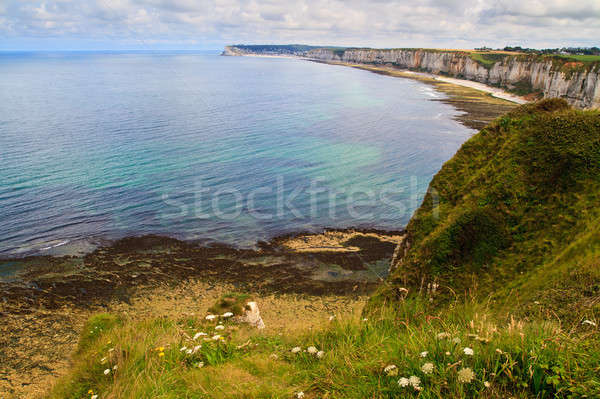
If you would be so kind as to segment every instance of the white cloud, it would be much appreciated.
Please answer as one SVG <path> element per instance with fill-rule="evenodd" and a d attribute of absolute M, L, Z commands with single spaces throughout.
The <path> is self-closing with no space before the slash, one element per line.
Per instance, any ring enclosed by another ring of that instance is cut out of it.
<path fill-rule="evenodd" d="M 390 47 L 472 47 L 482 45 L 499 46 L 519 44 L 534 47 L 573 45 L 593 45 L 600 36 L 600 0 L 529 0 L 428 0 L 424 1 L 350 0 L 287 0 L 283 1 L 235 0 L 33 0 L 26 2 L 15 0 L 5 0 L 0 7 L 0 34 L 5 41 L 31 37 L 43 40 L 91 40 L 108 38 L 115 44 L 139 41 L 141 47 L 155 43 L 169 43 L 176 48 L 179 43 L 187 45 L 192 42 L 212 46 L 230 43 L 296 43 Z"/>

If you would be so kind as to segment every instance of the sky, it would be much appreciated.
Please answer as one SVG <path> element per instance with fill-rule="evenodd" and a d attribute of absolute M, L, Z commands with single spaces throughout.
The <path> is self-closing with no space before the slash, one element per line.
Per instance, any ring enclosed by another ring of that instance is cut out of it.
<path fill-rule="evenodd" d="M 390 0 L 269 0 L 265 1 L 251 0 L 0 0 L 0 50 L 155 50 L 170 49 L 193 50 L 218 50 L 229 44 L 286 44 L 293 43 L 339 46 L 461 48 L 518 46 L 540 48 L 571 46 L 600 46 L 600 0 L 426 0 L 420 1 Z"/>

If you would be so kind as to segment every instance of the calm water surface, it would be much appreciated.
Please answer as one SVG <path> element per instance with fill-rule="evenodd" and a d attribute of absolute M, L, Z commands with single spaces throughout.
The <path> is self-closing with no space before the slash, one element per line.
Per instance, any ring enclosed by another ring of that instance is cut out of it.
<path fill-rule="evenodd" d="M 85 248 L 88 242 L 156 232 L 190 240 L 212 239 L 244 247 L 286 232 L 355 226 L 398 229 L 404 226 L 421 199 L 431 178 L 473 132 L 452 119 L 458 111 L 434 99 L 443 96 L 421 82 L 383 76 L 356 69 L 289 59 L 222 57 L 215 54 L 170 53 L 40 53 L 18 54 L 0 53 L 0 256 L 56 252 L 56 248 Z"/>

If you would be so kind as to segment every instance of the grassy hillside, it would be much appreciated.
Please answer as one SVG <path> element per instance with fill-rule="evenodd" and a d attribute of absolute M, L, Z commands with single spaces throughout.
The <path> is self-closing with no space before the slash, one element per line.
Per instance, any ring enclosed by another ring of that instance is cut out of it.
<path fill-rule="evenodd" d="M 600 237 L 598 228 L 600 219 L 600 114 L 596 112 L 571 110 L 563 100 L 546 100 L 541 102 L 520 107 L 495 121 L 469 140 L 432 180 L 426 200 L 407 226 L 408 236 L 406 254 L 397 263 L 391 281 L 396 285 L 423 291 L 430 284 L 437 284 L 439 296 L 448 298 L 476 290 L 479 295 L 491 295 L 496 301 L 507 301 L 511 306 L 520 301 L 527 305 L 537 301 L 553 309 L 559 317 L 575 321 L 597 313 L 600 296 Z"/>
<path fill-rule="evenodd" d="M 600 343 L 597 324 L 600 317 L 600 113 L 572 110 L 561 100 L 547 100 L 518 108 L 495 121 L 467 141 L 431 182 L 429 192 L 407 228 L 407 234 L 391 275 L 362 315 L 341 314 L 331 320 L 321 320 L 318 328 L 293 330 L 284 335 L 253 330 L 222 319 L 222 327 L 202 317 L 135 321 L 113 315 L 99 315 L 91 319 L 83 331 L 73 370 L 53 390 L 49 398 L 250 398 L 476 398 L 512 397 L 517 398 L 600 398 Z"/>

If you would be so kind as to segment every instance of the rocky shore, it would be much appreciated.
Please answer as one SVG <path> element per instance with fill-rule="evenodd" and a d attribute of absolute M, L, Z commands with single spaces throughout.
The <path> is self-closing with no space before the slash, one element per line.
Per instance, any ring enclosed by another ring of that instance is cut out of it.
<path fill-rule="evenodd" d="M 4 265 L 9 264 L 16 272 L 0 281 L 0 346 L 4 349 L 0 354 L 0 391 L 20 397 L 35 397 L 67 369 L 82 327 L 89 316 L 95 313 L 109 311 L 132 315 L 138 318 L 183 312 L 203 312 L 218 297 L 227 292 L 249 292 L 261 299 L 261 307 L 272 308 L 268 313 L 272 318 L 283 311 L 294 314 L 294 318 L 309 323 L 311 317 L 325 317 L 336 309 L 341 311 L 356 307 L 386 278 L 393 250 L 404 235 L 400 232 L 342 230 L 326 232 L 322 234 L 300 234 L 276 238 L 267 243 L 261 243 L 258 250 L 239 249 L 223 245 L 202 246 L 166 237 L 150 236 L 126 238 L 81 257 L 33 257 L 0 261 Z M 271 319 L 267 324 L 283 326 L 287 323 Z M 283 319 L 290 321 L 289 313 Z"/>

